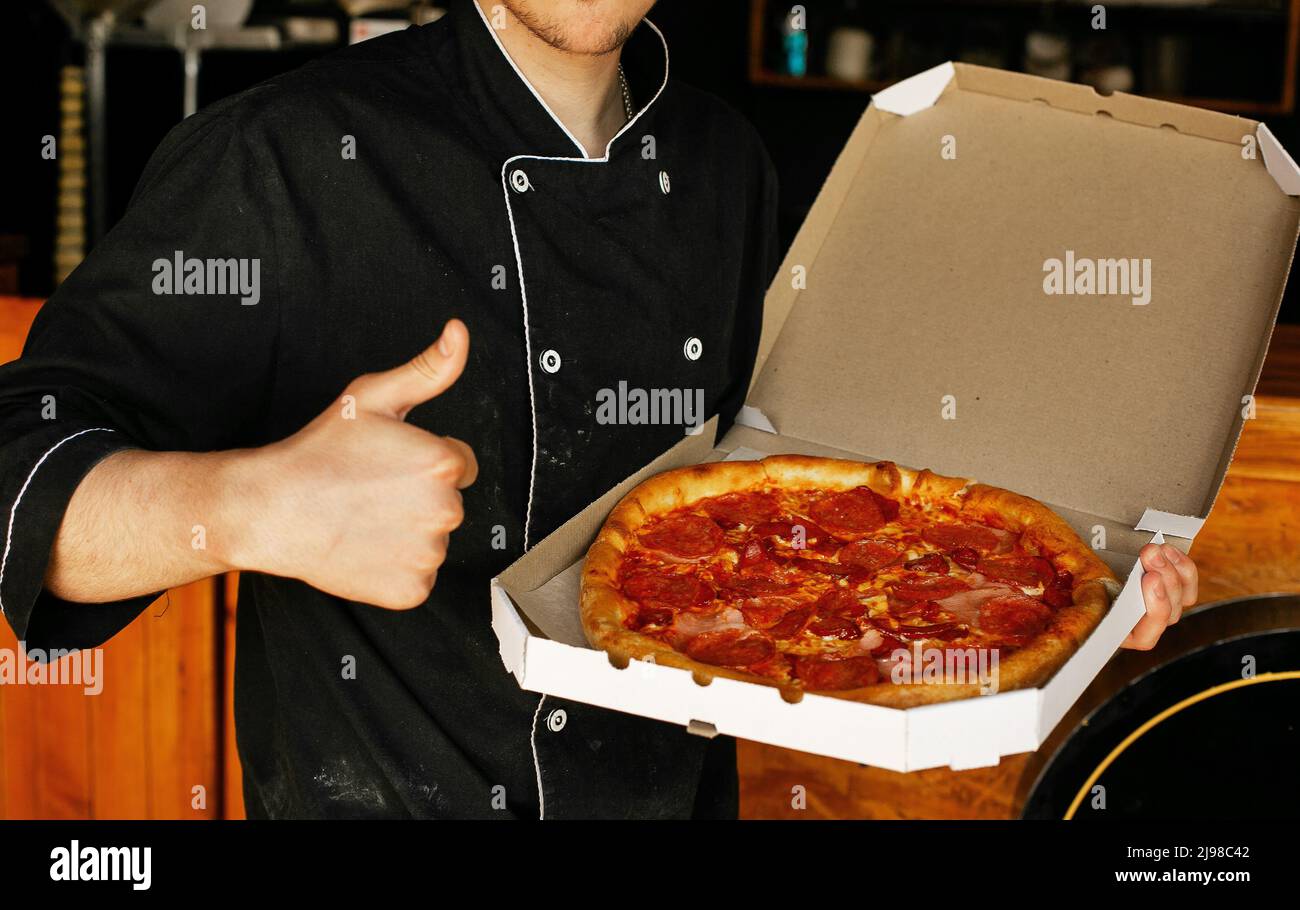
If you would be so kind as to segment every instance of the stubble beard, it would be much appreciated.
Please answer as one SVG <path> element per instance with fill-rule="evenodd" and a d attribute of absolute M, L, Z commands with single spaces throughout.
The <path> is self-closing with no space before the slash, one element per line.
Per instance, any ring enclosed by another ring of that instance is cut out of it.
<path fill-rule="evenodd" d="M 501 0 L 507 10 L 533 34 L 549 46 L 567 53 L 595 56 L 602 56 L 619 50 L 626 42 L 637 24 L 636 21 L 619 21 L 607 32 L 596 46 L 578 46 L 571 35 L 561 23 L 539 15 L 520 0 Z"/>

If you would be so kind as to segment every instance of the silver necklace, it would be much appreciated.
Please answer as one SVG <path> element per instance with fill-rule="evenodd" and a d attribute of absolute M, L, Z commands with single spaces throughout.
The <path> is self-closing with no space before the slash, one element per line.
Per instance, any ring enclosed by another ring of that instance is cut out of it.
<path fill-rule="evenodd" d="M 633 116 L 633 106 L 629 87 L 622 64 L 618 64 L 618 75 L 626 120 L 630 121 Z"/>

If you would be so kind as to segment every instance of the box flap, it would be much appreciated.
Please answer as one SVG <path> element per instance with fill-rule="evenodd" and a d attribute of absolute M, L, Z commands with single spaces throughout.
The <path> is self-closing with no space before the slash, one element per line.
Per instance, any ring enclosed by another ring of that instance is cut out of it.
<path fill-rule="evenodd" d="M 885 452 L 900 463 L 968 476 L 1133 526 L 1147 510 L 1196 519 L 1207 514 L 1227 467 L 1267 346 L 1300 225 L 1300 201 L 1288 196 L 1285 152 L 1255 121 L 1122 94 L 1103 97 L 1086 87 L 956 63 L 937 68 L 877 97 L 904 117 L 874 102 L 857 125 L 770 290 L 746 425 L 768 420 L 781 434 L 859 452 Z"/>
<path fill-rule="evenodd" d="M 1199 532 L 1204 523 L 1205 519 L 1173 514 L 1153 509 L 1147 509 L 1135 526 L 1136 530 L 1158 532 L 1192 540 Z"/>
<path fill-rule="evenodd" d="M 1292 157 L 1274 136 L 1265 124 L 1259 123 L 1257 131 L 1257 139 L 1266 167 L 1281 190 L 1291 196 L 1300 195 L 1300 169 Z"/>
<path fill-rule="evenodd" d="M 952 62 L 947 62 L 896 83 L 874 95 L 871 103 L 880 110 L 902 116 L 910 115 L 933 105 L 956 75 Z"/>

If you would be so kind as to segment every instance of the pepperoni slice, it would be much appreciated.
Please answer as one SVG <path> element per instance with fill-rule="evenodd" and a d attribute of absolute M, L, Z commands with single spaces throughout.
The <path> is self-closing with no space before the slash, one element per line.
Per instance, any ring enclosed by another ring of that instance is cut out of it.
<path fill-rule="evenodd" d="M 1055 579 L 1055 570 L 1047 560 L 1040 557 L 1028 556 L 1007 556 L 981 559 L 977 567 L 978 571 L 990 579 L 1028 587 L 1035 587 L 1039 585 L 1048 585 Z"/>
<path fill-rule="evenodd" d="M 723 531 L 710 519 L 694 515 L 681 515 L 665 519 L 640 535 L 641 543 L 648 548 L 686 559 L 698 559 L 715 553 L 724 541 Z"/>
<path fill-rule="evenodd" d="M 1070 589 L 1053 586 L 1049 586 L 1043 591 L 1042 599 L 1050 606 L 1054 608 L 1059 609 L 1072 605 L 1073 601 L 1073 595 Z"/>
<path fill-rule="evenodd" d="M 792 661 L 795 675 L 807 690 L 838 691 L 871 685 L 879 681 L 879 670 L 873 658 L 864 656 L 837 660 L 806 656 L 793 656 Z"/>
<path fill-rule="evenodd" d="M 963 568 L 972 571 L 976 568 L 981 558 L 978 550 L 968 547 L 960 547 L 953 550 L 949 553 L 949 558 Z"/>
<path fill-rule="evenodd" d="M 847 544 L 840 549 L 837 557 L 839 562 L 872 572 L 876 571 L 895 562 L 900 554 L 897 547 L 887 542 L 873 539 L 866 539 Z"/>
<path fill-rule="evenodd" d="M 904 563 L 905 568 L 916 571 L 940 575 L 947 575 L 949 568 L 946 559 L 938 553 L 930 553 Z"/>
<path fill-rule="evenodd" d="M 969 585 L 959 579 L 949 576 L 935 576 L 913 580 L 903 581 L 894 586 L 891 594 L 898 600 L 908 602 L 939 600 L 970 589 Z"/>
<path fill-rule="evenodd" d="M 723 582 L 722 595 L 731 600 L 741 600 L 740 608 L 748 624 L 756 628 L 766 628 L 776 623 L 799 602 L 789 595 L 797 590 L 798 585 L 760 576 L 732 576 Z"/>
<path fill-rule="evenodd" d="M 934 621 L 943 610 L 937 602 L 931 600 L 920 602 L 911 602 L 891 608 L 890 613 L 895 616 L 902 617 L 920 616 L 928 621 Z"/>
<path fill-rule="evenodd" d="M 779 537 L 788 540 L 792 537 L 791 532 L 794 523 L 787 521 L 767 521 L 753 527 L 752 532 L 757 538 Z"/>
<path fill-rule="evenodd" d="M 865 487 L 859 487 L 851 490 L 826 496 L 813 504 L 810 511 L 815 519 L 834 534 L 851 536 L 875 530 L 887 523 L 890 519 L 887 513 L 892 510 L 897 515 L 897 503 L 882 497 Z"/>
<path fill-rule="evenodd" d="M 979 525 L 957 524 L 938 524 L 925 527 L 922 531 L 922 538 L 935 546 L 946 549 L 968 548 L 989 552 L 996 550 L 1000 542 L 999 537 L 990 529 Z"/>
<path fill-rule="evenodd" d="M 1073 575 L 1066 569 L 1057 569 L 1051 585 L 1046 586 L 1042 597 L 1049 605 L 1058 609 L 1069 606 L 1073 603 Z"/>
<path fill-rule="evenodd" d="M 813 615 L 815 607 L 811 604 L 806 604 L 789 611 L 783 616 L 781 620 L 767 630 L 769 635 L 774 639 L 783 640 L 793 639 L 799 635 Z"/>
<path fill-rule="evenodd" d="M 753 597 L 777 594 L 787 594 L 795 591 L 798 585 L 783 582 L 770 578 L 759 576 L 731 576 L 722 582 L 724 594 L 742 597 Z"/>
<path fill-rule="evenodd" d="M 775 645 L 769 637 L 761 633 L 746 629 L 730 628 L 704 632 L 694 637 L 685 647 L 685 653 L 690 657 L 701 662 L 719 666 L 741 668 L 767 660 L 775 654 Z"/>
<path fill-rule="evenodd" d="M 900 505 L 897 501 L 876 493 L 868 489 L 866 490 L 874 500 L 884 516 L 887 522 L 892 521 L 898 517 L 900 512 Z"/>
<path fill-rule="evenodd" d="M 931 639 L 948 640 L 961 637 L 967 633 L 967 626 L 954 622 L 941 622 L 928 624 L 900 625 L 890 630 L 891 634 L 905 641 L 922 641 Z"/>
<path fill-rule="evenodd" d="M 760 597 L 752 598 L 741 603 L 740 608 L 746 623 L 753 628 L 766 630 L 778 625 L 792 610 L 799 606 L 798 602 L 790 597 Z"/>
<path fill-rule="evenodd" d="M 627 596 L 647 606 L 683 609 L 708 603 L 714 598 L 713 588 L 692 574 L 683 574 L 647 571 L 643 571 L 624 578 L 622 588 Z"/>
<path fill-rule="evenodd" d="M 979 622 L 982 630 L 995 636 L 1010 644 L 1019 646 L 1045 629 L 1052 616 L 1051 609 L 1035 598 L 1020 594 L 1010 594 L 991 598 L 980 605 Z"/>
<path fill-rule="evenodd" d="M 868 611 L 867 606 L 863 603 L 850 591 L 840 588 L 832 588 L 820 597 L 815 605 L 815 611 L 820 616 L 840 616 L 852 619 L 864 616 Z"/>
<path fill-rule="evenodd" d="M 764 539 L 776 538 L 795 549 L 805 549 L 821 552 L 833 552 L 839 547 L 827 531 L 811 521 L 796 520 L 792 521 L 769 521 L 754 527 L 753 532 L 756 537 Z M 796 527 L 802 527 L 802 547 L 794 547 L 796 540 Z"/>
<path fill-rule="evenodd" d="M 808 627 L 808 631 L 822 638 L 841 640 L 854 640 L 862 637 L 862 633 L 856 623 L 846 617 L 833 615 L 826 616 L 818 615 Z"/>
<path fill-rule="evenodd" d="M 780 513 L 780 508 L 775 498 L 769 494 L 763 493 L 741 492 L 710 498 L 702 503 L 703 508 L 714 521 L 725 528 L 733 528 L 743 525 L 751 527 L 774 518 Z"/>

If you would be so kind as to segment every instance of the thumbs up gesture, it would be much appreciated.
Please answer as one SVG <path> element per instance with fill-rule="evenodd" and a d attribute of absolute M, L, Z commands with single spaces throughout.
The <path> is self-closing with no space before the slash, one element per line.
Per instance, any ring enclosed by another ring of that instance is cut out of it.
<path fill-rule="evenodd" d="M 447 554 L 449 535 L 463 520 L 462 490 L 474 482 L 478 467 L 472 449 L 460 440 L 435 435 L 403 422 L 410 409 L 448 391 L 460 376 L 468 358 L 469 334 L 462 321 L 452 319 L 434 344 L 409 362 L 387 371 L 362 375 L 349 384 L 340 398 L 300 431 L 281 442 L 256 450 L 258 483 L 265 483 L 265 514 L 248 529 L 253 554 L 243 562 L 268 573 L 297 578 L 329 594 L 390 609 L 410 609 L 425 603 Z"/>

